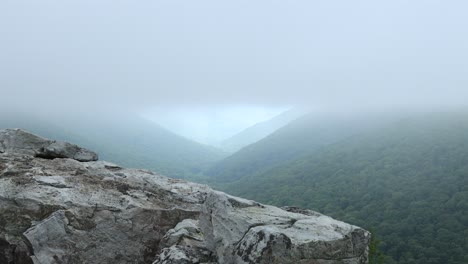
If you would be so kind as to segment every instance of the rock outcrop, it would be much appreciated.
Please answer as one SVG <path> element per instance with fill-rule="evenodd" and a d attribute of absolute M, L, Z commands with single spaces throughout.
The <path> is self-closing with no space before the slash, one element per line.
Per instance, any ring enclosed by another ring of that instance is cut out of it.
<path fill-rule="evenodd" d="M 0 153 L 5 152 L 20 153 L 48 159 L 61 158 L 69 158 L 84 162 L 89 161 L 94 161 L 98 160 L 98 155 L 91 151 L 80 147 L 76 145 L 65 142 L 45 139 L 19 129 L 8 129 L 0 131 Z"/>
<path fill-rule="evenodd" d="M 261 204 L 215 191 L 204 185 L 164 177 L 145 170 L 124 168 L 108 162 L 98 161 L 95 153 L 72 144 L 44 139 L 21 130 L 1 130 L 0 135 L 0 263 L 10 264 L 89 263 L 111 264 L 136 263 L 171 264 L 192 263 L 312 263 L 329 264 L 342 263 L 351 264 L 366 263 L 370 234 L 361 228 L 344 223 L 315 212 L 293 208 L 279 208 Z"/>

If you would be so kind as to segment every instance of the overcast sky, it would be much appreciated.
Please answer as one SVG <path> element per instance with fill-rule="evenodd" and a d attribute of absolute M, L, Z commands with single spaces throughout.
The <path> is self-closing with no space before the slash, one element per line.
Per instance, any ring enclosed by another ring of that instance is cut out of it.
<path fill-rule="evenodd" d="M 30 0 L 1 0 L 0 5 L 0 98 L 2 105 L 16 105 L 37 108 L 80 109 L 76 106 L 97 106 L 125 108 L 140 110 L 163 105 L 186 105 L 240 104 L 269 106 L 277 109 L 288 105 L 303 104 L 321 107 L 348 107 L 406 105 L 464 104 L 468 99 L 468 0 L 390 0 L 386 1 L 364 0 L 290 0 L 181 1 L 175 0 L 160 1 L 152 0 L 129 1 L 117 0 Z"/>

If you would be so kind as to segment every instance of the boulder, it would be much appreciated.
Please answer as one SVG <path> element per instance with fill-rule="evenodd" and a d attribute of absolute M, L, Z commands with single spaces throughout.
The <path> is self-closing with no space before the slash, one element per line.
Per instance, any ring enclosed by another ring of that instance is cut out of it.
<path fill-rule="evenodd" d="M 153 263 L 154 264 L 178 264 L 201 263 L 216 263 L 216 258 L 211 251 L 207 248 L 202 231 L 200 229 L 198 220 L 186 219 L 179 223 L 172 229 L 167 232 L 163 238 L 162 243 L 165 248 L 161 252 Z"/>
<path fill-rule="evenodd" d="M 174 264 L 179 263 L 339 263 L 356 264 L 367 263 L 367 254 L 370 234 L 361 228 L 341 222 L 312 211 L 295 208 L 279 208 L 232 196 L 213 190 L 207 186 L 169 178 L 144 170 L 123 168 L 115 164 L 103 161 L 82 162 L 79 154 L 88 151 L 72 144 L 74 151 L 67 151 L 68 145 L 45 139 L 20 130 L 0 130 L 0 263 L 16 264 L 83 263 L 117 264 L 134 263 Z M 48 150 L 57 154 L 43 156 Z"/>
<path fill-rule="evenodd" d="M 222 192 L 212 191 L 208 195 L 203 206 L 201 217 L 202 230 L 206 235 L 207 248 L 215 252 L 220 263 L 347 263 L 351 264 L 358 263 L 367 263 L 367 253 L 370 236 L 369 232 L 357 227 L 308 210 L 297 212 L 285 210 L 272 206 L 260 204 L 256 202 L 228 195 Z"/>
<path fill-rule="evenodd" d="M 84 162 L 89 161 L 94 161 L 98 160 L 98 155 L 94 152 L 70 143 L 66 142 L 45 139 L 20 129 L 6 129 L 4 130 L 0 130 L 0 152 L 20 153 L 48 159 L 61 158 L 69 158 Z"/>

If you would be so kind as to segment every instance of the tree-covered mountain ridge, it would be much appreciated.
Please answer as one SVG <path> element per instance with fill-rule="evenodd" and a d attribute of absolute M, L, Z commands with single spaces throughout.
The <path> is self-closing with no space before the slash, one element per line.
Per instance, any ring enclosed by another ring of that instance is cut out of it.
<path fill-rule="evenodd" d="M 197 177 L 205 169 L 215 162 L 226 156 L 224 152 L 218 149 L 192 141 L 176 134 L 151 121 L 142 118 L 135 114 L 125 113 L 97 113 L 91 117 L 78 114 L 65 116 L 38 114 L 12 112 L 10 113 L 0 113 L 0 128 L 20 128 L 51 138 L 72 142 L 97 151 L 101 158 L 128 167 L 149 169 L 174 178 L 186 178 Z"/>
<path fill-rule="evenodd" d="M 221 143 L 219 147 L 227 152 L 234 153 L 247 146 L 261 140 L 287 124 L 307 114 L 309 110 L 297 108 L 293 108 L 282 113 L 268 120 L 261 122 L 255 124 L 247 128 L 231 137 L 224 140 Z"/>
<path fill-rule="evenodd" d="M 242 178 L 262 173 L 281 164 L 298 159 L 316 151 L 322 147 L 363 131 L 378 127 L 385 123 L 380 116 L 370 115 L 363 116 L 351 114 L 331 114 L 323 115 L 315 113 L 309 113 L 285 125 L 262 139 L 243 148 L 231 155 L 219 161 L 206 171 L 206 175 L 210 176 L 213 183 L 218 182 L 222 184 L 236 181 Z M 394 118 L 391 116 L 385 115 L 384 120 Z"/>
<path fill-rule="evenodd" d="M 236 181 L 229 183 L 216 182 L 216 187 L 233 194 L 280 206 L 288 204 L 316 210 L 354 224 L 375 230 L 382 241 L 380 248 L 386 255 L 385 263 L 438 263 L 460 264 L 468 262 L 468 114 L 464 112 L 421 114 L 394 122 L 384 127 L 356 134 L 320 147 L 309 155 L 288 162 L 259 173 L 242 177 Z"/>

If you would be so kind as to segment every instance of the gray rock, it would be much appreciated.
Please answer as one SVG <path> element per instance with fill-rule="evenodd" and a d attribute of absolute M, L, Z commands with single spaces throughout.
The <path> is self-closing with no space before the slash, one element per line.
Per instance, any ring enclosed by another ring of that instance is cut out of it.
<path fill-rule="evenodd" d="M 84 162 L 89 161 L 94 161 L 98 160 L 98 155 L 91 151 L 70 143 L 59 141 L 49 140 L 35 135 L 20 129 L 6 129 L 4 130 L 0 130 L 0 153 L 6 152 L 17 153 L 50 159 L 59 158 L 69 158 Z"/>
<path fill-rule="evenodd" d="M 186 246 L 171 246 L 171 247 L 163 249 L 153 264 L 187 264 L 198 263 L 203 264 L 216 263 L 218 262 L 211 262 L 214 258 L 209 250 L 202 248 Z"/>
<path fill-rule="evenodd" d="M 153 263 L 154 264 L 175 264 L 198 263 L 212 263 L 216 261 L 216 258 L 210 250 L 208 249 L 204 240 L 204 236 L 199 227 L 199 221 L 191 219 L 186 219 L 179 223 L 172 229 L 168 231 L 162 239 L 162 243 L 165 247 Z"/>
<path fill-rule="evenodd" d="M 204 246 L 204 240 L 203 235 L 199 227 L 198 221 L 193 219 L 186 219 L 181 222 L 177 224 L 174 228 L 168 231 L 163 238 L 163 244 L 168 247 L 175 245 L 194 246 Z"/>
<path fill-rule="evenodd" d="M 311 211 L 307 214 L 288 212 L 279 208 L 262 204 L 214 191 L 209 193 L 203 207 L 203 212 L 200 220 L 202 232 L 206 234 L 207 248 L 215 252 L 220 263 L 350 263 L 348 264 L 367 263 L 367 248 L 370 237 L 369 232 L 357 227 L 333 219 L 327 216 Z"/>
<path fill-rule="evenodd" d="M 53 141 L 48 145 L 40 150 L 36 155 L 37 157 L 50 158 L 48 159 L 59 158 L 69 158 L 84 162 L 89 161 L 94 161 L 98 160 L 97 154 L 93 152 L 83 148 L 79 147 L 76 145 L 65 142 L 57 141 Z"/>
<path fill-rule="evenodd" d="M 172 263 L 307 263 L 346 264 L 367 263 L 369 233 L 361 228 L 344 223 L 312 211 L 293 208 L 282 209 L 231 196 L 211 189 L 207 186 L 164 177 L 148 171 L 122 168 L 114 164 L 102 161 L 81 162 L 77 159 L 41 159 L 37 154 L 49 147 L 56 153 L 74 153 L 65 155 L 75 157 L 79 151 L 66 152 L 67 144 L 52 142 L 19 130 L 2 130 L 0 134 L 0 228 L 0 263 L 28 264 L 71 263 L 98 263 L 102 264 L 147 263 L 167 264 Z"/>

